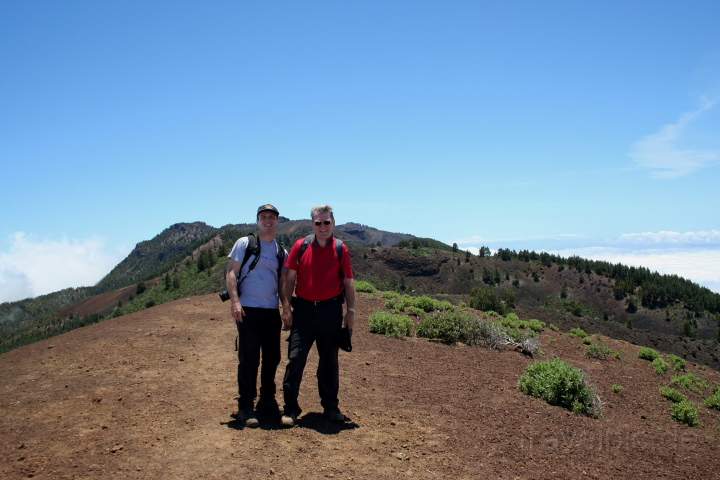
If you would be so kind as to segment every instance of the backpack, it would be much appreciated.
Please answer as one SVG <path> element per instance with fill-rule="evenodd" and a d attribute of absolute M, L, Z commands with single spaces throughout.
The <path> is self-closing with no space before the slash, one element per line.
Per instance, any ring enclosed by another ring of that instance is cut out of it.
<path fill-rule="evenodd" d="M 243 281 L 248 277 L 250 273 L 256 266 L 260 258 L 261 249 L 260 242 L 258 242 L 256 235 L 251 233 L 247 236 L 248 242 L 241 264 L 239 272 L 241 275 L 243 267 L 245 267 L 251 256 L 255 256 L 249 265 L 247 273 L 237 282 L 237 287 L 238 295 L 240 295 L 240 288 Z M 280 282 L 281 273 L 286 257 L 286 253 L 280 242 L 276 240 L 277 248 L 277 253 L 278 267 L 277 271 L 278 285 Z"/>
<path fill-rule="evenodd" d="M 343 249 L 343 241 L 338 238 L 334 237 L 336 245 L 336 251 L 338 259 L 340 266 L 340 276 L 344 279 L 344 274 L 342 261 L 344 252 Z M 297 262 L 299 264 L 303 256 L 309 245 L 313 242 L 315 238 L 314 234 L 311 234 L 305 237 L 299 251 L 298 256 Z"/>

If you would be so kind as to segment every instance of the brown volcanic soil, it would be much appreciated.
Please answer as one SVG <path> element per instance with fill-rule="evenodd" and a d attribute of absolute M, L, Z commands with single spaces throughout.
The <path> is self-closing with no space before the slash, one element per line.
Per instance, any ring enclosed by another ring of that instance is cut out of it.
<path fill-rule="evenodd" d="M 301 393 L 301 404 L 305 410 L 299 427 L 287 430 L 274 428 L 240 429 L 229 415 L 234 406 L 235 385 L 234 328 L 227 309 L 213 294 L 185 299 L 106 321 L 0 355 L 0 478 L 327 478 L 349 479 L 418 478 L 720 478 L 720 415 L 701 406 L 702 428 L 688 428 L 672 421 L 668 403 L 656 392 L 661 381 L 647 362 L 637 359 L 637 347 L 611 339 L 607 342 L 624 353 L 621 361 L 602 362 L 585 359 L 579 339 L 548 331 L 542 337 L 545 359 L 556 354 L 585 369 L 606 405 L 601 420 L 578 416 L 518 392 L 517 379 L 531 360 L 515 353 L 460 346 L 451 347 L 418 339 L 396 340 L 367 333 L 367 316 L 382 305 L 379 300 L 361 294 L 353 354 L 341 353 L 341 406 L 354 422 L 341 430 L 321 420 L 315 380 L 316 354 L 312 352 Z M 717 384 L 720 377 L 715 371 L 690 368 Z M 620 396 L 611 392 L 613 382 L 626 388 Z M 278 372 L 278 384 L 284 370 L 284 360 Z"/>

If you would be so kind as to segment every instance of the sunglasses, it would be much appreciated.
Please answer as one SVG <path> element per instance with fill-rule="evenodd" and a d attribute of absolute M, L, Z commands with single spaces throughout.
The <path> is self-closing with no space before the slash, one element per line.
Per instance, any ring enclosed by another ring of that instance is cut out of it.
<path fill-rule="evenodd" d="M 324 220 L 326 221 L 314 221 L 314 225 L 319 227 L 319 226 L 323 225 L 327 226 L 331 225 L 332 222 L 328 220 Z"/>

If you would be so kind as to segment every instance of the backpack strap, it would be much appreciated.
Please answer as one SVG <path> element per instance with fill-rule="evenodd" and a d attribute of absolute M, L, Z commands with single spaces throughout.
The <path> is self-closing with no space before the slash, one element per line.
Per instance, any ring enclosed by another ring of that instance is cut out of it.
<path fill-rule="evenodd" d="M 344 278 L 343 263 L 342 263 L 344 251 L 343 248 L 343 241 L 333 236 L 335 243 L 337 256 L 340 266 L 340 274 L 341 278 Z M 298 256 L 297 262 L 300 263 L 301 259 L 308 247 L 315 239 L 314 233 L 305 237 L 299 251 Z"/>
<path fill-rule="evenodd" d="M 241 264 L 239 273 L 242 274 L 242 269 L 249 260 L 252 255 L 254 257 L 249 266 L 247 273 L 237 283 L 237 290 L 240 295 L 240 288 L 242 283 L 256 266 L 260 258 L 260 244 L 257 240 L 257 237 L 252 233 L 247 236 L 248 242 Z"/>
<path fill-rule="evenodd" d="M 298 263 L 301 261 L 302 257 L 310 244 L 314 241 L 315 237 L 314 234 L 310 234 L 305 237 L 301 246 L 300 245 L 300 250 L 298 254 Z"/>

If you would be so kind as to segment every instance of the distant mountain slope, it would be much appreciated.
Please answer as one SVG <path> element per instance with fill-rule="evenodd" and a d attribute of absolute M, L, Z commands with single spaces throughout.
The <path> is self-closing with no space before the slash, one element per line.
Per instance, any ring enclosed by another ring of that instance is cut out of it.
<path fill-rule="evenodd" d="M 211 248 L 214 258 L 226 255 L 232 245 L 239 237 L 255 231 L 256 224 L 229 224 L 217 229 L 200 221 L 174 224 L 149 240 L 138 243 L 131 253 L 108 273 L 96 286 L 66 289 L 31 299 L 0 304 L 0 352 L 96 321 L 108 315 L 115 315 L 143 308 L 149 303 L 159 303 L 184 296 L 216 291 L 221 288 L 224 263 L 211 265 L 201 276 L 181 262 L 187 261 L 196 262 L 201 250 Z M 388 232 L 355 223 L 350 223 L 337 226 L 337 236 L 355 247 L 370 245 L 392 246 L 404 241 L 415 239 L 412 235 Z M 310 233 L 312 229 L 310 220 L 290 220 L 281 216 L 277 236 L 288 248 L 294 240 Z M 161 291 L 152 298 L 137 298 L 136 285 L 143 281 L 150 292 L 158 282 L 158 278 L 168 272 L 183 279 L 182 285 L 170 291 Z M 192 263 L 194 270 L 198 266 Z"/>
<path fill-rule="evenodd" d="M 471 255 L 436 240 L 389 232 L 352 222 L 337 226 L 337 235 L 350 245 L 356 277 L 370 281 L 379 287 L 407 292 L 445 295 L 457 302 L 467 302 L 473 289 L 483 288 L 511 303 L 517 311 L 567 329 L 578 326 L 596 332 L 673 352 L 693 360 L 720 367 L 720 316 L 718 312 L 720 296 L 678 277 L 659 276 L 646 270 L 588 261 L 579 258 L 565 259 L 542 253 L 501 250 L 495 255 Z M 195 222 L 173 225 L 151 240 L 139 244 L 97 287 L 66 290 L 31 300 L 0 305 L 0 351 L 112 316 L 123 315 L 187 296 L 216 292 L 223 288 L 226 256 L 236 239 L 255 230 L 255 224 L 231 224 L 218 228 Z M 286 246 L 312 231 L 310 220 L 280 220 L 278 238 Z"/>
<path fill-rule="evenodd" d="M 138 243 L 131 253 L 97 284 L 96 289 L 98 293 L 126 286 L 162 273 L 179 260 L 191 253 L 194 248 L 207 241 L 210 236 L 216 233 L 217 229 L 202 222 L 194 222 L 192 223 L 178 223 L 169 227 L 152 239 Z"/>

